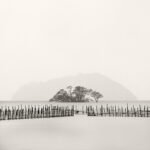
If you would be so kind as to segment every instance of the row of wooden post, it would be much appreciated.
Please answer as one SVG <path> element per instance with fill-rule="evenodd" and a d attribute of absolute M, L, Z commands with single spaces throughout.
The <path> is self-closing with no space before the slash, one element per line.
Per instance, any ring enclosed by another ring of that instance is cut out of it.
<path fill-rule="evenodd" d="M 74 116 L 74 107 L 70 108 L 66 106 L 66 107 L 55 106 L 49 105 L 51 106 L 45 106 L 47 105 L 40 107 L 41 106 L 36 107 L 38 106 L 24 106 L 24 108 L 21 104 L 21 106 L 13 107 L 9 108 L 11 107 L 4 107 L 6 108 L 1 107 L 0 110 L 0 120 L 6 120 L 23 119 L 27 119 L 42 118 L 59 117 Z"/>
<path fill-rule="evenodd" d="M 134 105 L 130 107 L 128 105 L 124 107 L 122 106 L 108 106 L 108 104 L 105 108 L 102 104 L 100 107 L 96 106 L 97 107 L 90 106 L 86 107 L 86 112 L 88 116 L 102 116 L 117 117 L 150 117 L 150 110 L 148 106 L 144 106 L 142 107 L 141 105 L 137 106 L 134 106 Z"/>
<path fill-rule="evenodd" d="M 74 116 L 75 114 L 77 115 L 78 114 L 90 116 L 99 116 L 104 117 L 102 116 L 117 117 L 150 117 L 150 110 L 148 106 L 144 106 L 142 107 L 141 105 L 137 106 L 133 106 L 135 105 L 129 107 L 128 105 L 126 106 L 111 106 L 105 105 L 107 106 L 101 105 L 94 106 L 90 105 L 86 106 L 82 106 L 82 109 L 80 109 L 76 106 L 73 105 L 69 107 L 67 106 L 55 106 L 51 105 L 39 106 L 24 106 L 20 105 L 18 106 L 11 106 L 0 107 L 0 120 L 6 120 L 25 119 L 42 118 L 61 117 Z"/>

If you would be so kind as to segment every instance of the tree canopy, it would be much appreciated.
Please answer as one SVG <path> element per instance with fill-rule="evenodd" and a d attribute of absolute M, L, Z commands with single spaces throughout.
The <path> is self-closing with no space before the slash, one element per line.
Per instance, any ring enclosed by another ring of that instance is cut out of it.
<path fill-rule="evenodd" d="M 65 89 L 61 89 L 48 101 L 63 102 L 99 102 L 99 99 L 103 97 L 104 96 L 100 93 L 91 89 L 88 89 L 84 87 L 80 86 L 72 87 L 73 86 L 69 86 Z"/>

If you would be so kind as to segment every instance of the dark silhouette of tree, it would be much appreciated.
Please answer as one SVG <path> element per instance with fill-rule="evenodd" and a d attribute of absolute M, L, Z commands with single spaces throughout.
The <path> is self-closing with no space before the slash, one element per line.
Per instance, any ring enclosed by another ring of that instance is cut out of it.
<path fill-rule="evenodd" d="M 69 86 L 65 89 L 67 90 L 61 89 L 59 90 L 50 101 L 63 102 L 89 102 L 94 99 L 96 103 L 97 102 L 98 102 L 101 97 L 102 97 L 104 96 L 100 93 L 96 91 L 91 90 L 93 89 L 88 89 L 84 87 L 80 86 L 77 86 L 73 88 L 72 86 Z"/>
<path fill-rule="evenodd" d="M 81 102 L 84 101 L 84 98 L 86 94 L 88 91 L 85 87 L 78 86 L 77 85 L 73 91 L 74 96 L 75 94 L 76 100 L 77 102 Z"/>
<path fill-rule="evenodd" d="M 59 101 L 63 101 L 62 102 L 68 101 L 69 97 L 67 93 L 64 89 L 59 90 L 56 94 L 57 95 L 53 95 L 55 96 L 50 100 L 53 101 L 57 101 L 55 100 Z"/>
<path fill-rule="evenodd" d="M 68 94 L 70 98 L 70 102 L 71 101 L 73 100 L 72 93 L 73 87 L 72 86 L 68 86 L 67 88 L 69 92 Z"/>
<path fill-rule="evenodd" d="M 92 90 L 91 95 L 95 100 L 97 103 L 99 99 L 103 97 L 103 95 L 98 92 L 94 91 L 93 92 Z"/>

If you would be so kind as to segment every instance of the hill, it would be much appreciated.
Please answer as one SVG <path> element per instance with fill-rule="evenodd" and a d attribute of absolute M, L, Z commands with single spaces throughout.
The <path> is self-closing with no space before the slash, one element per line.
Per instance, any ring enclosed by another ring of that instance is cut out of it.
<path fill-rule="evenodd" d="M 60 89 L 64 89 L 65 88 L 69 85 L 76 86 L 80 85 L 90 89 L 92 89 L 96 91 L 100 91 L 104 96 L 101 100 L 110 100 L 108 101 L 115 100 L 136 100 L 136 97 L 126 88 L 122 85 L 110 79 L 109 78 L 99 74 L 79 74 L 81 75 L 66 77 L 50 80 L 46 82 L 40 82 L 30 83 L 21 87 L 21 88 L 17 90 L 12 99 L 13 100 L 18 100 L 27 101 L 25 100 L 34 101 L 47 101 L 55 95 Z"/>

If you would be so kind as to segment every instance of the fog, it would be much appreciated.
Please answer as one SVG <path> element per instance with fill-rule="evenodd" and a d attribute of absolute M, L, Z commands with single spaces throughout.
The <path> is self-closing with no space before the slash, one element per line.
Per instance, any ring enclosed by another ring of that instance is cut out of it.
<path fill-rule="evenodd" d="M 36 82 L 47 81 L 54 78 L 79 74 L 80 73 L 100 73 L 121 84 L 128 88 L 139 100 L 149 100 L 150 98 L 149 92 L 150 86 L 150 58 L 150 43 L 149 45 L 150 37 L 150 11 L 149 7 L 150 3 L 148 0 L 140 1 L 142 0 L 100 0 L 75 0 L 58 0 L 54 1 L 44 0 L 28 0 L 24 1 L 14 0 L 7 0 L 3 1 L 0 1 L 0 79 L 0 100 L 10 100 L 16 91 L 23 85 L 36 81 Z"/>

